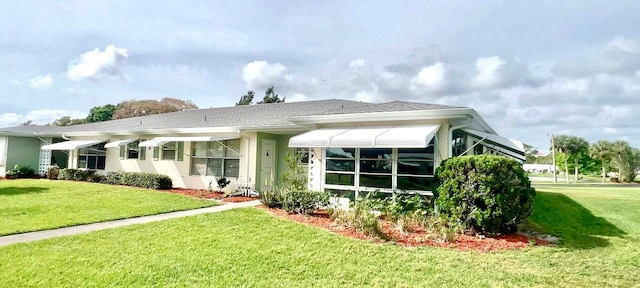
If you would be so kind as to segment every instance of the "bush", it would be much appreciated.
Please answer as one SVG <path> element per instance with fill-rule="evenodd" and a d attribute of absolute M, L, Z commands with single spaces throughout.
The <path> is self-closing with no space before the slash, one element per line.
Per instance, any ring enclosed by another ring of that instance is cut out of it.
<path fill-rule="evenodd" d="M 328 205 L 329 201 L 329 194 L 325 192 L 308 191 L 302 190 L 304 191 L 291 190 L 293 191 L 285 191 L 282 195 L 282 208 L 288 212 L 308 215 L 318 208 Z"/>
<path fill-rule="evenodd" d="M 15 179 L 22 178 L 33 178 L 35 175 L 35 170 L 31 168 L 26 166 L 22 167 L 16 164 L 13 169 L 8 170 L 5 174 L 9 176 L 12 178 L 17 178 Z"/>
<path fill-rule="evenodd" d="M 277 188 L 272 190 L 262 191 L 259 194 L 259 198 L 261 202 L 265 205 L 270 208 L 280 208 L 282 207 L 283 195 L 283 189 Z"/>
<path fill-rule="evenodd" d="M 107 184 L 117 185 L 121 185 L 145 188 L 163 190 L 167 190 L 172 188 L 172 182 L 171 178 L 165 175 L 153 173 L 135 172 L 111 172 L 103 179 L 100 180 Z"/>
<path fill-rule="evenodd" d="M 60 169 L 58 175 L 58 179 L 61 180 L 85 181 L 89 181 L 94 174 L 95 176 L 96 170 L 91 170 L 69 169 Z"/>
<path fill-rule="evenodd" d="M 516 231 L 518 224 L 529 216 L 532 210 L 535 194 L 535 190 L 531 187 L 530 182 L 521 164 L 512 158 L 490 155 L 475 155 L 451 158 L 444 161 L 436 170 L 435 176 L 437 187 L 434 191 L 436 207 L 441 216 L 460 223 L 465 228 L 487 233 L 511 233 Z"/>
<path fill-rule="evenodd" d="M 353 229 L 366 235 L 376 237 L 385 240 L 388 238 L 381 228 L 378 217 L 372 210 L 373 207 L 369 204 L 380 203 L 375 201 L 368 201 L 359 201 L 355 202 L 352 209 L 348 210 L 336 209 L 332 209 L 330 216 L 330 218 L 334 220 L 334 224 L 340 226 Z"/>
<path fill-rule="evenodd" d="M 57 165 L 52 165 L 54 166 L 49 166 L 46 173 L 46 178 L 50 180 L 58 180 L 60 169 Z"/>

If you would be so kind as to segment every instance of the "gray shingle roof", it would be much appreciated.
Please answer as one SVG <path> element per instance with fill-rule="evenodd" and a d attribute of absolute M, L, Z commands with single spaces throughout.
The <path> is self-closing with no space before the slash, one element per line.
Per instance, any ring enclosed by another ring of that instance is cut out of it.
<path fill-rule="evenodd" d="M 288 125 L 293 124 L 285 118 L 316 113 L 321 113 L 325 111 L 335 111 L 369 104 L 367 103 L 335 99 L 325 100 L 267 104 L 227 107 L 192 110 L 130 118 L 78 125 L 57 127 L 53 126 L 39 126 L 35 125 L 0 128 L 0 132 L 35 134 L 50 133 L 61 133 L 93 131 L 103 132 L 128 130 L 132 131 L 154 129 L 189 128 L 214 127 L 254 127 Z"/>
<path fill-rule="evenodd" d="M 348 108 L 330 111 L 326 111 L 317 113 L 310 113 L 307 115 L 324 115 L 347 114 L 369 113 L 382 112 L 408 111 L 425 110 L 451 109 L 456 108 L 462 108 L 464 107 L 449 106 L 445 105 L 400 101 L 392 101 L 394 102 L 376 103 L 368 103 L 364 105 L 361 105 Z"/>
<path fill-rule="evenodd" d="M 456 108 L 460 107 L 421 103 L 397 101 L 384 103 L 369 103 L 335 99 L 325 100 L 267 104 L 214 108 L 184 111 L 115 120 L 71 126 L 45 126 L 35 125 L 0 128 L 0 134 L 45 135 L 59 135 L 72 132 L 142 131 L 156 129 L 220 127 L 226 127 L 253 128 L 293 124 L 287 118 L 299 116 L 349 114 L 401 111 L 430 110 Z"/>

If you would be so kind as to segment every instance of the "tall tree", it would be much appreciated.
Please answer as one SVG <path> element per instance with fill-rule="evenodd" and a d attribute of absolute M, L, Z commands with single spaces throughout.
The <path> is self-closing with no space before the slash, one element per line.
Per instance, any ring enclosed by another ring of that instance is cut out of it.
<path fill-rule="evenodd" d="M 113 115 L 116 111 L 118 107 L 116 105 L 109 104 L 102 106 L 98 106 L 91 108 L 89 114 L 86 119 L 88 123 L 100 122 L 105 121 L 111 120 L 111 119 Z"/>
<path fill-rule="evenodd" d="M 253 90 L 248 90 L 247 93 L 240 98 L 239 102 L 236 103 L 236 107 L 237 106 L 251 105 L 253 101 L 255 93 Z"/>
<path fill-rule="evenodd" d="M 568 152 L 573 159 L 574 160 L 575 182 L 578 182 L 580 165 L 579 164 L 580 157 L 588 153 L 589 143 L 583 138 L 575 136 L 571 136 L 569 141 Z"/>
<path fill-rule="evenodd" d="M 627 142 L 618 140 L 612 143 L 612 160 L 613 164 L 617 167 L 618 173 L 618 177 L 620 181 L 623 181 L 624 163 L 624 159 L 629 152 L 630 152 L 631 148 Z"/>
<path fill-rule="evenodd" d="M 273 85 L 272 87 L 270 87 L 265 91 L 265 95 L 262 101 L 258 102 L 257 104 L 277 103 L 281 103 L 285 102 L 285 98 L 280 99 L 278 94 L 275 93 Z"/>
<path fill-rule="evenodd" d="M 112 119 L 121 119 L 142 116 L 189 110 L 197 109 L 197 106 L 191 102 L 173 98 L 164 98 L 160 101 L 154 100 L 132 100 L 124 101 L 118 104 L 118 108 L 112 117 Z"/>
<path fill-rule="evenodd" d="M 570 143 L 570 139 L 569 141 L 570 136 L 566 135 L 559 135 L 555 136 L 555 147 L 556 151 L 562 153 L 564 157 L 561 158 L 563 158 L 564 166 L 565 170 L 566 182 L 569 183 L 569 179 L 567 157 L 569 147 Z"/>
<path fill-rule="evenodd" d="M 87 122 L 86 118 L 78 119 L 71 119 L 70 116 L 64 116 L 62 117 L 57 119 L 47 125 L 60 126 L 67 126 L 83 124 L 87 123 Z"/>
<path fill-rule="evenodd" d="M 610 160 L 613 152 L 612 149 L 613 143 L 603 140 L 601 140 L 592 144 L 589 150 L 590 156 L 601 161 L 602 175 L 602 183 L 606 183 L 606 175 L 607 173 L 606 168 L 607 164 Z"/>
<path fill-rule="evenodd" d="M 538 152 L 540 152 L 532 146 L 525 143 L 523 143 L 524 145 L 526 161 L 524 162 L 527 164 L 531 164 L 535 163 L 538 156 Z"/>

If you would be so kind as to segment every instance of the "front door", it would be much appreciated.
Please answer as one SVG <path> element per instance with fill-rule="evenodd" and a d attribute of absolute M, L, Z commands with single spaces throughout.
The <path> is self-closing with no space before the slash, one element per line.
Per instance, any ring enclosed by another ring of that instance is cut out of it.
<path fill-rule="evenodd" d="M 272 140 L 264 139 L 261 145 L 262 150 L 261 161 L 261 167 L 260 174 L 261 176 L 260 191 L 268 191 L 272 189 L 274 184 L 275 177 L 276 155 L 276 141 Z"/>

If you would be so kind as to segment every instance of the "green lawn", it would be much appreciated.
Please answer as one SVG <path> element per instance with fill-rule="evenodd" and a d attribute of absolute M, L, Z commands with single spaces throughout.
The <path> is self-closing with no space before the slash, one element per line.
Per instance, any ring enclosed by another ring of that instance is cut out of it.
<path fill-rule="evenodd" d="M 389 244 L 384 245 L 346 238 L 312 227 L 273 217 L 260 210 L 249 208 L 101 231 L 80 235 L 0 248 L 0 286 L 9 287 L 75 287 L 97 286 L 130 287 L 210 287 L 214 286 L 303 287 L 353 287 L 525 287 L 536 286 L 559 287 L 631 287 L 640 284 L 640 189 L 570 188 L 574 190 L 554 189 L 539 192 L 531 225 L 565 238 L 562 247 L 534 247 L 523 250 L 490 253 L 462 252 L 441 248 L 407 248 Z"/>
<path fill-rule="evenodd" d="M 104 221 L 181 210 L 211 206 L 215 203 L 160 191 L 91 183 L 26 179 L 0 181 L 0 235 L 4 235 Z"/>

